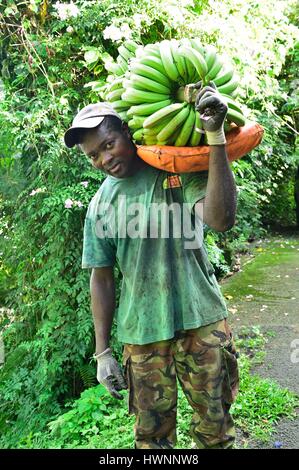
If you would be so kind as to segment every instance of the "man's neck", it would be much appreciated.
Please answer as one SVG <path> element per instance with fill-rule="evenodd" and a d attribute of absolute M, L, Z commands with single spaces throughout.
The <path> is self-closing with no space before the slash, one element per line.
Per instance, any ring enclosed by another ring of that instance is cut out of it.
<path fill-rule="evenodd" d="M 127 176 L 132 176 L 134 175 L 140 170 L 144 168 L 145 168 L 146 164 L 141 158 L 136 155 L 136 159 L 135 159 L 133 164 L 132 165 L 130 175 Z"/>

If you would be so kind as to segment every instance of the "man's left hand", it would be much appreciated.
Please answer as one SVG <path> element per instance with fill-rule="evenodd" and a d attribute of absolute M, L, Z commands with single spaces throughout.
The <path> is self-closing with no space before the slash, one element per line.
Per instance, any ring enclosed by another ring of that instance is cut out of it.
<path fill-rule="evenodd" d="M 216 87 L 211 81 L 208 87 L 206 86 L 200 90 L 196 98 L 195 109 L 199 112 L 203 127 L 206 132 L 208 143 L 210 145 L 224 145 L 226 142 L 223 125 L 227 112 L 228 108 L 222 97 L 217 91 Z"/>

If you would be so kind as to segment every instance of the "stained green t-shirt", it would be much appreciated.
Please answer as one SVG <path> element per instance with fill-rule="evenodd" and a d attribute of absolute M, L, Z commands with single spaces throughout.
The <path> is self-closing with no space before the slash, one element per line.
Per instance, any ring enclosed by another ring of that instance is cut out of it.
<path fill-rule="evenodd" d="M 174 175 L 147 165 L 132 176 L 120 179 L 108 176 L 89 204 L 85 222 L 82 264 L 82 268 L 90 268 L 112 266 L 117 262 L 123 275 L 117 319 L 118 340 L 123 343 L 144 344 L 172 338 L 177 330 L 195 328 L 212 323 L 227 317 L 227 309 L 201 238 L 195 244 L 194 233 L 202 233 L 202 221 L 194 216 L 194 204 L 205 196 L 207 180 L 207 172 Z"/>

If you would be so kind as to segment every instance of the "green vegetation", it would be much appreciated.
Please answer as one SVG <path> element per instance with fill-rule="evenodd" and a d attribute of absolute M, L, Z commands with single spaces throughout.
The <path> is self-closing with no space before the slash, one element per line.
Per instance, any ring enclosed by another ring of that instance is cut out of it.
<path fill-rule="evenodd" d="M 296 1 L 214 0 L 176 1 L 78 0 L 68 12 L 57 2 L 42 0 L 0 0 L 0 143 L 0 255 L 0 327 L 5 345 L 6 361 L 0 370 L 0 447 L 86 446 L 95 447 L 132 446 L 131 418 L 126 416 L 124 403 L 120 408 L 95 382 L 95 366 L 89 361 L 95 346 L 89 299 L 89 275 L 80 268 L 83 222 L 88 203 L 105 177 L 93 169 L 77 150 L 69 151 L 64 147 L 62 138 L 77 109 L 100 98 L 100 89 L 106 79 L 104 61 L 117 55 L 117 48 L 127 36 L 145 45 L 166 38 L 199 37 L 204 43 L 217 45 L 219 52 L 231 59 L 240 78 L 240 102 L 246 116 L 261 123 L 266 128 L 263 143 L 249 155 L 232 164 L 239 192 L 237 224 L 227 233 L 217 233 L 207 229 L 206 236 L 209 254 L 219 276 L 228 271 L 237 251 L 246 249 L 246 242 L 264 235 L 270 223 L 295 224 L 293 192 L 298 156 L 295 152 L 295 131 L 298 126 L 298 100 L 295 81 L 299 58 L 295 9 Z M 246 410 L 246 400 L 256 404 L 252 383 L 244 378 L 244 388 L 251 391 L 234 410 L 239 423 L 258 423 L 259 411 Z M 179 415 L 179 445 L 188 443 L 185 421 L 185 408 L 182 404 L 183 414 Z M 268 401 L 269 415 L 274 416 L 275 401 Z M 121 346 L 113 337 L 113 348 L 120 356 Z M 118 295 L 121 277 L 116 269 Z M 101 393 L 101 410 L 95 405 Z M 274 398 L 280 392 L 273 388 L 271 392 Z M 99 432 L 94 427 L 99 421 L 101 425 Z M 262 384 L 256 383 L 262 394 Z M 243 373 L 247 374 L 246 360 Z"/>
<path fill-rule="evenodd" d="M 121 392 L 125 399 L 120 402 L 110 396 L 103 386 L 99 385 L 84 390 L 79 399 L 66 405 L 70 409 L 47 424 L 47 431 L 31 432 L 17 442 L 17 448 L 87 448 L 110 449 L 134 448 L 133 426 L 135 417 L 128 415 L 127 406 L 127 392 Z M 299 404 L 299 398 L 274 382 L 259 377 L 250 373 L 251 366 L 260 362 L 255 360 L 262 350 L 267 341 L 267 336 L 271 336 L 271 332 L 265 334 L 261 333 L 259 327 L 244 328 L 236 338 L 237 348 L 242 352 L 239 362 L 241 374 L 240 381 L 240 391 L 232 408 L 232 414 L 236 423 L 246 435 L 266 442 L 270 436 L 274 426 L 282 416 L 291 419 L 296 416 L 295 409 Z M 192 448 L 192 443 L 189 433 L 189 424 L 191 420 L 193 411 L 179 386 L 178 402 L 177 431 L 178 441 L 176 448 Z"/>
<path fill-rule="evenodd" d="M 236 347 L 244 353 L 240 356 L 239 364 L 241 375 L 240 391 L 236 401 L 233 405 L 232 412 L 236 425 L 242 429 L 246 436 L 267 442 L 274 428 L 280 418 L 285 417 L 293 420 L 296 416 L 296 409 L 299 404 L 299 397 L 292 393 L 286 389 L 282 388 L 274 381 L 262 378 L 255 374 L 250 373 L 252 366 L 263 363 L 264 355 L 264 347 L 268 341 L 268 337 L 273 337 L 274 333 L 270 331 L 264 334 L 260 330 L 258 326 L 243 328 L 236 338 Z"/>

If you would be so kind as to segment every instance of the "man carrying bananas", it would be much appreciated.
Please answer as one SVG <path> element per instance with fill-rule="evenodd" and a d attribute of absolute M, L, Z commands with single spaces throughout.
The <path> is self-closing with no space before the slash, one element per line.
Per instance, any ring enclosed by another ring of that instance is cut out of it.
<path fill-rule="evenodd" d="M 129 412 L 136 414 L 135 433 L 135 448 L 148 449 L 170 449 L 176 444 L 177 378 L 194 412 L 189 431 L 198 448 L 231 448 L 236 435 L 229 409 L 235 398 L 239 385 L 237 356 L 227 318 L 228 313 L 204 245 L 190 249 L 185 248 L 184 237 L 165 237 L 136 237 L 123 234 L 115 216 L 116 230 L 110 232 L 103 224 L 99 227 L 100 216 L 107 215 L 105 221 L 110 224 L 109 214 L 123 215 L 127 208 L 119 203 L 121 197 L 126 199 L 126 205 L 142 203 L 144 224 L 149 224 L 149 210 L 153 203 L 187 204 L 194 219 L 203 207 L 202 221 L 217 231 L 226 231 L 234 225 L 236 206 L 236 189 L 226 152 L 223 125 L 228 108 L 212 85 L 199 90 L 195 105 L 201 116 L 210 149 L 209 172 L 174 175 L 148 165 L 139 158 L 127 126 L 107 103 L 99 103 L 86 106 L 76 115 L 71 128 L 65 133 L 65 142 L 68 147 L 78 146 L 86 154 L 94 168 L 105 173 L 107 177 L 90 203 L 85 222 L 82 268 L 92 268 L 90 280 L 91 306 L 94 321 L 96 344 L 97 378 L 115 398 L 121 399 L 120 390 L 129 388 Z M 123 276 L 117 319 L 118 341 L 124 344 L 123 356 L 124 376 L 110 346 L 110 334 L 115 311 L 115 291 L 114 268 L 116 261 Z"/>

